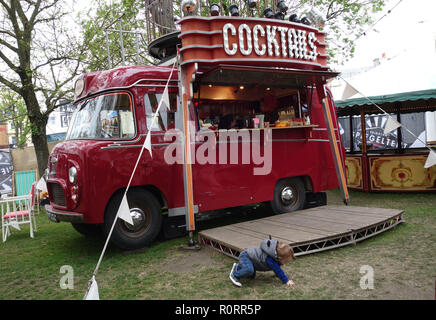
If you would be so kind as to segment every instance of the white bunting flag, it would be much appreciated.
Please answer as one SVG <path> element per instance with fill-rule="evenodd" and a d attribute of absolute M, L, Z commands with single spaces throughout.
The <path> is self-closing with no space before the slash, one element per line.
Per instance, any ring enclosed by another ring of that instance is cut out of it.
<path fill-rule="evenodd" d="M 346 85 L 342 95 L 342 100 L 348 99 L 349 98 L 359 93 L 356 89 L 347 82 L 346 81 Z"/>
<path fill-rule="evenodd" d="M 99 297 L 98 285 L 95 279 L 95 276 L 93 276 L 91 280 L 91 283 L 87 292 L 84 298 L 84 300 L 100 300 Z"/>
<path fill-rule="evenodd" d="M 434 165 L 436 165 L 436 152 L 432 150 L 430 150 L 430 152 L 428 156 L 427 160 L 424 166 L 424 168 L 429 168 Z"/>
<path fill-rule="evenodd" d="M 401 127 L 401 124 L 395 120 L 390 116 L 388 114 L 388 119 L 385 126 L 384 130 L 384 134 L 386 135 L 392 131 L 397 129 L 397 128 Z"/>
<path fill-rule="evenodd" d="M 151 157 L 152 155 L 151 141 L 150 130 L 147 134 L 143 147 L 144 148 L 148 150 L 150 154 Z"/>
<path fill-rule="evenodd" d="M 132 225 L 133 225 L 133 221 L 131 216 L 130 213 L 130 209 L 128 204 L 126 195 L 124 193 L 120 206 L 118 210 L 117 216 L 128 223 Z"/>
<path fill-rule="evenodd" d="M 133 225 L 133 220 L 130 214 L 130 210 L 126 196 L 134 176 L 142 155 L 145 148 L 150 152 L 150 156 L 152 156 L 151 143 L 151 131 L 154 130 L 154 124 L 156 121 L 159 114 L 160 108 L 163 103 L 169 111 L 170 103 L 169 105 L 168 86 L 169 82 L 171 78 L 177 62 L 175 58 L 172 70 L 169 77 L 165 88 L 157 109 L 155 113 L 152 116 L 152 120 L 142 148 L 137 159 L 135 166 L 132 173 L 124 195 L 117 213 L 117 217 L 121 218 L 128 223 Z M 84 297 L 84 300 L 100 300 L 99 296 L 98 287 L 95 277 L 96 276 L 105 253 L 109 243 L 112 233 L 114 229 L 117 218 L 113 221 L 111 229 L 106 239 L 105 244 L 101 253 L 88 288 L 88 290 Z"/>
<path fill-rule="evenodd" d="M 167 110 L 170 110 L 169 95 L 168 90 L 168 86 L 166 86 L 162 95 L 161 102 Z"/>

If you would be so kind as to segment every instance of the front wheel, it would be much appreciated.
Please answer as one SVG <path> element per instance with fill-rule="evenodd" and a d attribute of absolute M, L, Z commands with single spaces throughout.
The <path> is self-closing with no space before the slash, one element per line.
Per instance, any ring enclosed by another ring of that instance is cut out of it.
<path fill-rule="evenodd" d="M 127 197 L 131 216 L 133 221 L 133 225 L 119 218 L 116 223 L 111 238 L 111 242 L 121 249 L 128 250 L 138 249 L 148 245 L 156 238 L 160 231 L 162 223 L 162 216 L 159 203 L 153 194 L 145 190 L 133 189 L 128 192 Z M 111 199 L 105 216 L 104 229 L 106 235 L 108 235 L 112 226 L 115 217 L 118 211 L 124 193 L 120 193 Z"/>
<path fill-rule="evenodd" d="M 274 199 L 270 202 L 272 209 L 275 214 L 280 214 L 302 209 L 304 205 L 305 201 L 305 187 L 303 181 L 299 178 L 289 178 L 280 180 L 276 185 L 274 189 Z"/>

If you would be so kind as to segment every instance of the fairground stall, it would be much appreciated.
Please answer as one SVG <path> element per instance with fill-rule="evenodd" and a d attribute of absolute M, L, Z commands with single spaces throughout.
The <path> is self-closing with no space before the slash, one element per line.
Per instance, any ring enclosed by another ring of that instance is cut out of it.
<path fill-rule="evenodd" d="M 341 131 L 342 140 L 346 149 L 346 171 L 348 188 L 352 189 L 373 192 L 387 191 L 392 192 L 436 192 L 436 165 L 425 169 L 424 165 L 429 155 L 428 146 L 436 146 L 436 89 L 428 90 L 409 92 L 387 95 L 356 98 L 335 102 L 338 109 L 338 115 Z M 387 114 L 381 113 L 380 108 L 384 110 L 403 126 L 387 134 L 384 133 L 384 128 L 387 121 Z"/>
<path fill-rule="evenodd" d="M 70 221 L 76 230 L 85 234 L 102 225 L 105 233 L 113 232 L 112 241 L 120 247 L 129 249 L 142 247 L 153 241 L 162 228 L 185 228 L 191 235 L 195 230 L 195 219 L 208 212 L 260 203 L 269 203 L 273 212 L 278 214 L 326 204 L 326 190 L 341 187 L 344 202 L 348 201 L 344 169 L 345 152 L 340 139 L 335 108 L 331 94 L 325 86 L 328 79 L 337 76 L 327 65 L 325 34 L 306 18 L 287 13 L 285 1 L 233 1 L 230 7 L 218 2 L 207 6 L 205 1 L 183 1 L 177 10 L 184 13 L 175 24 L 174 2 L 155 0 L 146 7 L 150 54 L 160 60 L 155 66 L 121 66 L 108 70 L 86 73 L 76 81 L 76 111 L 66 139 L 53 150 L 50 157 L 48 185 L 50 202 L 45 209 L 52 221 Z M 121 207 L 124 219 L 114 224 Z"/>
<path fill-rule="evenodd" d="M 243 1 L 237 6 L 236 1 L 229 9 L 229 15 L 220 15 L 217 4 L 209 6 L 210 17 L 190 15 L 179 21 L 181 45 L 179 51 L 182 104 L 186 113 L 195 112 L 190 116 L 185 113 L 184 138 L 192 136 L 187 121 L 192 118 L 199 122 L 195 129 L 224 130 L 232 129 L 247 130 L 254 138 L 257 130 L 263 131 L 259 140 L 263 154 L 267 154 L 267 139 L 272 143 L 272 171 L 258 174 L 245 171 L 251 166 L 231 166 L 222 167 L 227 179 L 221 181 L 219 166 L 213 169 L 215 178 L 211 180 L 212 175 L 204 176 L 205 169 L 190 165 L 191 153 L 189 149 L 190 140 L 185 141 L 185 154 L 189 162 L 185 165 L 185 192 L 189 230 L 194 230 L 194 216 L 191 204 L 212 193 L 213 189 L 201 189 L 207 185 L 214 188 L 213 181 L 216 187 L 226 189 L 226 202 L 233 198 L 229 193 L 232 188 L 236 197 L 233 205 L 239 205 L 241 198 L 260 201 L 277 198 L 282 203 L 300 192 L 287 185 L 280 186 L 286 176 L 296 178 L 308 186 L 313 185 L 313 192 L 324 190 L 321 182 L 323 174 L 320 165 L 324 156 L 329 159 L 324 172 L 329 175 L 336 169 L 336 180 L 343 193 L 344 201 L 348 200 L 342 164 L 343 158 L 339 136 L 335 130 L 338 125 L 331 96 L 325 89 L 326 80 L 334 76 L 327 65 L 325 34 L 310 23 L 309 19 L 285 20 L 286 6 L 284 1 L 271 1 L 271 8 L 263 10 L 264 17 L 250 17 L 250 10 L 247 3 L 244 8 L 249 14 L 241 18 Z M 244 188 L 230 181 L 233 179 L 252 182 Z M 238 136 L 236 148 L 243 148 L 244 136 L 240 144 Z M 206 203 L 200 203 L 204 210 L 213 208 Z M 189 13 L 189 5 L 182 8 Z M 209 196 L 209 204 L 213 202 Z"/>

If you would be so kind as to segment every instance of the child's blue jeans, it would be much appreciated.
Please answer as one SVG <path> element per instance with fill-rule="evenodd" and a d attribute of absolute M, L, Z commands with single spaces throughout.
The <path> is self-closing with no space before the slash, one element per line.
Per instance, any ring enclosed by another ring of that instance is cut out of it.
<path fill-rule="evenodd" d="M 242 251 L 239 256 L 239 262 L 234 273 L 235 278 L 249 277 L 253 277 L 255 273 L 254 267 L 252 262 L 249 257 L 246 251 Z"/>

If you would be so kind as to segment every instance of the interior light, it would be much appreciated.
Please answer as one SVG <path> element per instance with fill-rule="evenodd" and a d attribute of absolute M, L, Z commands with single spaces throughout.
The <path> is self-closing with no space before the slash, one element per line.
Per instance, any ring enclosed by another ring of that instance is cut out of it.
<path fill-rule="evenodd" d="M 215 3 L 210 6 L 210 10 L 211 16 L 218 16 L 220 13 L 220 7 L 219 5 Z"/>
<path fill-rule="evenodd" d="M 212 87 L 212 85 L 210 84 L 207 86 Z"/>
<path fill-rule="evenodd" d="M 242 90 L 244 90 L 244 86 L 242 86 L 238 87 Z"/>
<path fill-rule="evenodd" d="M 268 87 L 268 88 L 265 89 L 268 91 L 270 91 L 272 89 Z"/>
<path fill-rule="evenodd" d="M 265 18 L 269 18 L 269 19 L 274 17 L 274 14 L 272 9 L 270 8 L 266 8 L 263 13 Z"/>
<path fill-rule="evenodd" d="M 239 9 L 237 5 L 236 4 L 232 4 L 229 8 L 229 13 L 230 11 L 231 16 L 239 16 Z"/>

